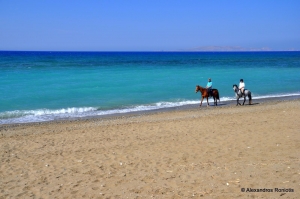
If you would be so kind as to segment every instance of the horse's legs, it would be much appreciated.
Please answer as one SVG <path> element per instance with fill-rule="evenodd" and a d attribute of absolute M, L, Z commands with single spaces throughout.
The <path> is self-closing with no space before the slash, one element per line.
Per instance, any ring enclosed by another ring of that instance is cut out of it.
<path fill-rule="evenodd" d="M 246 101 L 246 97 L 244 97 L 243 106 L 245 102 Z"/>
<path fill-rule="evenodd" d="M 209 106 L 208 97 L 206 98 L 207 100 L 207 108 Z"/>
<path fill-rule="evenodd" d="M 214 101 L 216 107 L 217 105 L 217 98 L 214 98 Z"/>
<path fill-rule="evenodd" d="M 202 102 L 204 98 L 202 97 L 200 104 L 200 108 L 202 104 Z"/>

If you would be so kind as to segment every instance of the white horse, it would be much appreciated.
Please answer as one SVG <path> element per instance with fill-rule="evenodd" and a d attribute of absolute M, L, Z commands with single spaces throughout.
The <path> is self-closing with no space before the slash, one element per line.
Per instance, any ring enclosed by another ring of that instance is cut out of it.
<path fill-rule="evenodd" d="M 239 98 L 245 97 L 244 98 L 243 106 L 245 102 L 246 101 L 246 97 L 250 98 L 249 99 L 249 105 L 251 105 L 252 98 L 251 93 L 251 91 L 246 89 L 245 89 L 243 93 L 241 93 L 241 91 L 236 84 L 234 86 L 233 84 L 233 89 L 235 93 L 237 101 L 237 105 L 242 105 L 239 102 Z"/>

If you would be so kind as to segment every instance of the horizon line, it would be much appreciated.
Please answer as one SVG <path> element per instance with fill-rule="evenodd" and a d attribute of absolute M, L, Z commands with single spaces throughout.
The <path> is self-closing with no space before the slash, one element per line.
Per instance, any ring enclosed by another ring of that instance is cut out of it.
<path fill-rule="evenodd" d="M 300 50 L 214 50 L 216 51 L 212 50 L 0 50 L 0 52 L 299 52 Z"/>

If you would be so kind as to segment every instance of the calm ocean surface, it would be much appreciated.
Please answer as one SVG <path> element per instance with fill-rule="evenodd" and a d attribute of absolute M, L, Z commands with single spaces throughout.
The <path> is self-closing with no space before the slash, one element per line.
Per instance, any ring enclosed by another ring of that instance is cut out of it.
<path fill-rule="evenodd" d="M 197 84 L 205 86 L 208 78 L 212 78 L 213 86 L 219 90 L 222 103 L 234 99 L 233 84 L 238 84 L 240 77 L 244 79 L 246 86 L 253 94 L 254 99 L 272 97 L 300 95 L 300 52 L 163 52 L 12 52 L 0 51 L 0 124 L 36 122 L 70 118 L 105 115 L 109 114 L 151 110 L 199 103 L 200 94 L 194 92 Z"/>

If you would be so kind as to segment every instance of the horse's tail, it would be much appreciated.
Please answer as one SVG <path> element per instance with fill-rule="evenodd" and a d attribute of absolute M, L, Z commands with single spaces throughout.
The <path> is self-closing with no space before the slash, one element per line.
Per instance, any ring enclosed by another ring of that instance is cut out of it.
<path fill-rule="evenodd" d="M 218 99 L 220 104 L 219 92 L 217 90 L 217 101 Z"/>
<path fill-rule="evenodd" d="M 252 104 L 252 97 L 251 92 L 250 90 L 248 95 L 249 99 L 249 104 Z"/>

